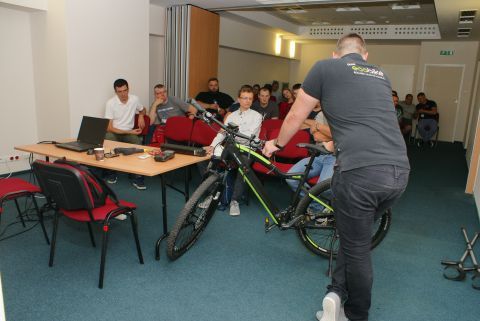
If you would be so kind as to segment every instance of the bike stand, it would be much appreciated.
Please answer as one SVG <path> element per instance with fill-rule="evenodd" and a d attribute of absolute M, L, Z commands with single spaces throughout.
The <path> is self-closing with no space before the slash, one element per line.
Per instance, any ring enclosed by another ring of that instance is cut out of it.
<path fill-rule="evenodd" d="M 445 260 L 440 263 L 445 266 L 443 275 L 447 279 L 457 281 L 461 281 L 465 279 L 467 271 L 468 272 L 474 271 L 474 274 L 472 277 L 472 287 L 475 289 L 480 290 L 480 266 L 479 266 L 474 253 L 473 248 L 476 242 L 480 235 L 479 231 L 475 233 L 473 239 L 470 241 L 467 236 L 466 229 L 462 227 L 461 230 L 463 234 L 466 244 L 466 249 L 459 261 L 451 261 Z M 465 267 L 465 262 L 468 257 L 470 257 L 473 264 L 473 266 Z"/>

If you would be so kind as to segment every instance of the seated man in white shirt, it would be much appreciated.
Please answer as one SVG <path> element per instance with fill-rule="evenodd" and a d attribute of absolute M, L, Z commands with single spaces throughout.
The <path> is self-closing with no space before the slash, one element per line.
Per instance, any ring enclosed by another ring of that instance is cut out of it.
<path fill-rule="evenodd" d="M 240 104 L 240 108 L 228 115 L 224 122 L 227 124 L 231 122 L 239 126 L 239 132 L 248 136 L 254 135 L 258 137 L 262 121 L 262 117 L 260 113 L 250 109 L 253 101 L 253 91 L 251 86 L 244 86 L 239 90 L 238 100 Z M 237 177 L 233 186 L 233 193 L 230 205 L 230 216 L 236 216 L 240 215 L 239 201 L 244 192 L 245 184 L 241 175 L 237 173 Z M 225 138 L 225 136 L 221 131 L 214 139 L 210 145 L 205 148 L 209 154 L 220 155 L 223 148 L 221 144 Z M 241 144 L 247 143 L 245 139 L 236 137 L 236 140 Z"/>
<path fill-rule="evenodd" d="M 146 111 L 145 107 L 141 104 L 137 96 L 129 94 L 129 89 L 127 81 L 123 79 L 117 79 L 114 83 L 114 88 L 116 95 L 107 101 L 106 105 L 105 118 L 110 119 L 105 139 L 110 140 L 135 144 L 141 144 L 141 137 L 139 135 L 145 126 L 144 117 Z M 133 186 L 140 190 L 146 190 L 143 176 L 130 174 L 129 176 L 132 181 Z M 108 183 L 114 184 L 117 180 L 117 174 L 113 171 L 107 171 L 106 176 Z M 138 122 L 138 128 L 134 128 L 134 119 L 137 111 L 139 115 Z"/>

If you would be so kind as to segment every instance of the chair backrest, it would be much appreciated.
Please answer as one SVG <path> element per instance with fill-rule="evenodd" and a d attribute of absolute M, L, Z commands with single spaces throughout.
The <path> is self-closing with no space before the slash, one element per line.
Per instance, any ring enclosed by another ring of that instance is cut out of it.
<path fill-rule="evenodd" d="M 149 128 L 150 124 L 150 119 L 148 115 L 144 115 L 144 118 L 145 126 L 140 134 L 142 136 L 146 136 L 148 133 Z M 139 115 L 137 113 L 135 116 L 134 124 L 134 128 L 138 128 L 138 119 Z"/>
<path fill-rule="evenodd" d="M 37 179 L 43 194 L 48 198 L 54 201 L 58 208 L 67 210 L 90 209 L 95 208 L 95 200 L 87 179 L 80 170 L 67 164 L 51 163 L 39 160 L 36 160 L 32 165 L 33 171 Z"/>
<path fill-rule="evenodd" d="M 206 123 L 202 120 L 195 120 L 191 137 L 191 141 L 193 145 L 200 146 L 209 146 L 217 134 L 220 129 L 219 125 L 215 123 L 209 124 Z"/>
<path fill-rule="evenodd" d="M 308 150 L 305 148 L 300 148 L 295 145 L 302 143 L 310 143 L 310 137 L 309 133 L 305 130 L 299 130 L 285 146 L 283 150 L 276 152 L 275 155 L 283 158 L 294 159 L 298 159 L 308 157 Z M 277 128 L 272 130 L 268 138 L 269 140 L 277 138 L 281 129 Z"/>
<path fill-rule="evenodd" d="M 183 116 L 174 116 L 168 118 L 165 126 L 165 130 L 164 134 L 167 141 L 177 143 L 189 143 L 192 135 L 193 125 L 193 121 L 187 117 Z"/>
<path fill-rule="evenodd" d="M 267 119 L 262 122 L 262 123 L 259 135 L 259 138 L 263 140 L 267 140 L 272 130 L 275 129 L 281 128 L 283 121 L 282 119 Z"/>
<path fill-rule="evenodd" d="M 280 103 L 279 104 L 279 118 L 283 120 L 286 116 L 290 110 L 293 104 L 291 103 L 286 102 L 282 102 Z"/>

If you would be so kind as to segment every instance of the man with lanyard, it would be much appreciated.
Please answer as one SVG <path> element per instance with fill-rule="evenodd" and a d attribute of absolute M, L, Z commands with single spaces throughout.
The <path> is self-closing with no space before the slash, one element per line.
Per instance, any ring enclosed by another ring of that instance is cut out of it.
<path fill-rule="evenodd" d="M 333 204 L 340 243 L 332 282 L 323 301 L 323 311 L 317 312 L 317 319 L 321 321 L 353 320 L 366 321 L 371 303 L 371 293 L 373 277 L 370 248 L 371 244 L 371 235 L 374 221 L 399 198 L 405 189 L 408 181 L 409 167 L 405 144 L 399 129 L 395 112 L 392 106 L 391 85 L 385 74 L 376 67 L 366 63 L 368 55 L 363 38 L 356 34 L 348 34 L 338 41 L 333 58 L 317 62 L 309 72 L 299 92 L 296 100 L 284 122 L 278 138 L 266 143 L 263 152 L 267 156 L 284 147 L 299 128 L 319 100 L 331 130 L 337 157 L 332 183 Z"/>
<path fill-rule="evenodd" d="M 208 81 L 208 92 L 200 92 L 195 98 L 200 105 L 205 109 L 215 115 L 220 121 L 224 117 L 228 109 L 235 101 L 227 94 L 219 91 L 219 84 L 217 78 L 210 78 Z"/>

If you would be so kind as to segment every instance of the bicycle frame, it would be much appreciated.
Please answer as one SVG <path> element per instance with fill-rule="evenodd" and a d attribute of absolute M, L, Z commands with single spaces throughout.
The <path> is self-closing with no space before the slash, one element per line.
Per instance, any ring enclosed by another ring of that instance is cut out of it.
<path fill-rule="evenodd" d="M 283 222 L 279 221 L 282 217 L 278 215 L 286 210 L 291 210 L 295 209 L 301 199 L 300 196 L 301 191 L 308 195 L 321 205 L 330 210 L 333 211 L 331 206 L 308 192 L 306 185 L 308 175 L 312 167 L 313 162 L 316 155 L 312 154 L 304 172 L 286 173 L 281 171 L 268 159 L 250 147 L 237 143 L 234 139 L 235 134 L 231 133 L 227 134 L 226 141 L 221 157 L 221 161 L 230 169 L 229 161 L 233 160 L 238 167 L 238 171 L 267 212 L 273 223 L 278 226 Z M 248 158 L 252 157 L 277 175 L 280 179 L 289 179 L 300 180 L 299 184 L 293 195 L 291 204 L 285 209 L 280 211 L 276 205 L 271 200 L 255 173 L 243 159 L 245 153 Z M 225 185 L 226 174 L 223 181 Z"/>

